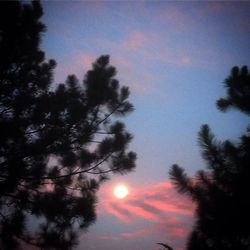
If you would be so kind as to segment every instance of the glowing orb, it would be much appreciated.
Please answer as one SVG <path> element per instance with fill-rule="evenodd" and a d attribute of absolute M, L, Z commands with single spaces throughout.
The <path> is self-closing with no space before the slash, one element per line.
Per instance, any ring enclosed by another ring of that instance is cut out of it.
<path fill-rule="evenodd" d="M 126 186 L 122 185 L 119 185 L 115 187 L 113 192 L 115 197 L 119 199 L 121 199 L 125 198 L 128 194 L 128 188 Z"/>

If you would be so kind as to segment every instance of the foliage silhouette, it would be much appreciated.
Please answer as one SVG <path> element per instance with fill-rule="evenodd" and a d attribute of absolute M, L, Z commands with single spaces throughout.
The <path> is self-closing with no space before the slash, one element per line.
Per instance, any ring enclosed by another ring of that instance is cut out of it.
<path fill-rule="evenodd" d="M 36 1 L 29 4 L 23 4 L 18 1 L 0 2 L 0 117 L 0 130 L 2 134 L 0 144 L 0 249 L 16 249 L 20 248 L 22 241 L 46 249 L 70 249 L 77 244 L 77 230 L 86 228 L 95 221 L 96 192 L 100 184 L 109 178 L 109 173 L 125 174 L 135 168 L 136 153 L 126 151 L 133 136 L 127 132 L 124 124 L 115 118 L 124 116 L 134 110 L 132 105 L 128 100 L 130 90 L 126 87 L 120 87 L 119 82 L 115 79 L 116 69 L 109 65 L 109 56 L 100 56 L 93 65 L 93 69 L 87 72 L 82 85 L 74 75 L 69 76 L 64 84 L 52 85 L 53 79 L 53 71 L 56 65 L 54 60 L 46 61 L 44 53 L 39 47 L 42 33 L 46 26 L 39 21 L 43 13 L 40 3 Z"/>
<path fill-rule="evenodd" d="M 234 143 L 228 140 L 223 142 L 218 141 L 212 133 L 207 125 L 203 125 L 199 133 L 199 143 L 202 150 L 202 155 L 207 163 L 207 170 L 198 171 L 194 179 L 187 176 L 184 170 L 177 165 L 173 165 L 170 171 L 170 177 L 179 192 L 189 195 L 197 206 L 196 213 L 196 221 L 194 227 L 187 244 L 187 250 L 250 250 L 250 244 L 250 168 L 250 130 L 248 129 L 246 133 L 242 135 L 238 143 Z M 225 80 L 225 85 L 228 95 L 225 99 L 221 99 L 217 102 L 218 108 L 224 111 L 229 107 L 232 106 L 249 115 L 250 113 L 250 75 L 246 66 L 240 69 L 237 67 L 232 68 L 231 75 Z"/>
<path fill-rule="evenodd" d="M 156 244 L 160 245 L 169 250 L 174 250 L 174 249 L 165 243 L 158 243 Z"/>
<path fill-rule="evenodd" d="M 224 81 L 226 89 L 227 89 L 227 96 L 226 98 L 222 98 L 217 101 L 217 106 L 221 111 L 225 111 L 229 108 L 232 107 L 236 108 L 249 115 L 250 115 L 250 88 L 249 84 L 250 80 L 250 77 L 247 66 L 243 66 L 240 70 L 238 67 L 233 67 L 231 71 L 231 75 Z"/>

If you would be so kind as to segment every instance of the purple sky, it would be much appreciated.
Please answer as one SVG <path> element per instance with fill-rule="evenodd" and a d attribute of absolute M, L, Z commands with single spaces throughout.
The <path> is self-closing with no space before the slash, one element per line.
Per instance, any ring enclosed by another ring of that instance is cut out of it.
<path fill-rule="evenodd" d="M 222 83 L 233 66 L 250 65 L 250 2 L 161 1 L 96 1 L 92 2 L 82 1 L 43 1 L 45 16 L 42 18 L 48 29 L 43 38 L 42 48 L 46 51 L 47 57 L 56 59 L 58 63 L 54 82 L 64 82 L 68 74 L 74 73 L 81 79 L 96 58 L 103 54 L 110 54 L 112 63 L 118 70 L 117 78 L 121 84 L 130 86 L 131 92 L 131 100 L 137 110 L 123 120 L 134 137 L 131 149 L 138 153 L 137 169 L 126 176 L 115 176 L 99 190 L 98 217 L 97 222 L 81 235 L 78 249 L 115 250 L 158 250 L 156 242 L 167 242 L 178 250 L 184 249 L 185 241 L 192 226 L 194 205 L 184 197 L 177 194 L 170 184 L 168 177 L 169 167 L 174 163 L 181 165 L 191 174 L 205 166 L 200 156 L 197 144 L 197 134 L 201 125 L 207 122 L 219 139 L 237 139 L 244 130 L 248 121 L 247 117 L 235 111 L 224 114 L 218 111 L 214 102 L 225 94 Z M 112 190 L 117 183 L 124 183 L 129 187 L 130 193 L 125 200 L 118 200 L 113 197 Z"/>

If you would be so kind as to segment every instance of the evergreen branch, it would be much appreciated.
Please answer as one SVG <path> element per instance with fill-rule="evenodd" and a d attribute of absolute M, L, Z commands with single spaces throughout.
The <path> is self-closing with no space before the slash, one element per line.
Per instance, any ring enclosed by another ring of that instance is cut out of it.
<path fill-rule="evenodd" d="M 96 124 L 95 124 L 94 128 L 97 128 L 100 124 L 104 122 L 113 114 L 118 110 L 121 105 L 120 103 L 116 108 L 115 108 L 107 115 L 101 120 Z"/>
<path fill-rule="evenodd" d="M 34 180 L 39 179 L 37 180 L 44 179 L 42 180 L 46 179 L 50 179 L 51 180 L 56 179 L 65 178 L 76 175 L 83 173 L 87 173 L 92 170 L 96 168 L 108 159 L 113 153 L 112 151 L 111 153 L 105 156 L 102 160 L 92 167 L 88 169 L 78 171 L 63 175 L 55 176 L 44 176 L 39 178 L 27 177 L 21 177 L 21 179 L 26 180 Z"/>
<path fill-rule="evenodd" d="M 119 167 L 115 167 L 117 168 L 114 168 L 107 170 L 95 172 L 88 172 L 86 173 L 93 174 L 103 174 L 112 172 L 116 170 L 119 170 Z"/>

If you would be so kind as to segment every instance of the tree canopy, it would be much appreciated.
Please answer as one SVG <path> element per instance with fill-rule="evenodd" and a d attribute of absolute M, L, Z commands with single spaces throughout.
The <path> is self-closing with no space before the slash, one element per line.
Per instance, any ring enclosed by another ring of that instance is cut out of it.
<path fill-rule="evenodd" d="M 194 178 L 189 177 L 182 168 L 174 164 L 170 170 L 170 176 L 178 191 L 187 195 L 193 200 L 197 207 L 196 212 L 196 220 L 191 234 L 187 244 L 187 250 L 249 250 L 250 246 L 250 167 L 250 132 L 249 127 L 245 134 L 241 136 L 239 142 L 233 142 L 229 140 L 222 142 L 217 140 L 211 131 L 208 125 L 203 125 L 199 133 L 198 139 L 201 149 L 202 155 L 207 164 L 207 169 L 198 171 Z M 226 98 L 220 99 L 217 103 L 218 109 L 225 111 L 230 107 L 236 108 L 250 116 L 250 76 L 247 66 L 241 68 L 237 67 L 232 68 L 230 76 L 225 81 L 225 86 L 227 90 L 227 94 Z"/>
<path fill-rule="evenodd" d="M 119 82 L 115 77 L 117 72 L 115 68 L 109 64 L 109 56 L 101 56 L 93 64 L 93 68 L 87 72 L 81 83 L 75 75 L 69 75 L 65 83 L 53 84 L 53 72 L 57 63 L 53 60 L 46 60 L 44 52 L 40 49 L 41 35 L 47 27 L 39 20 L 43 14 L 41 4 L 37 1 L 28 4 L 24 4 L 17 1 L 0 2 L 0 129 L 1 133 L 0 146 L 0 249 L 19 249 L 22 241 L 42 248 L 65 249 L 70 249 L 77 244 L 77 233 L 80 228 L 84 229 L 95 221 L 96 192 L 100 184 L 109 177 L 109 173 L 125 174 L 135 168 L 136 154 L 127 150 L 132 137 L 118 117 L 122 117 L 133 111 L 133 106 L 128 100 L 130 92 L 127 87 L 120 86 Z"/>

